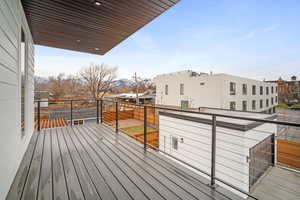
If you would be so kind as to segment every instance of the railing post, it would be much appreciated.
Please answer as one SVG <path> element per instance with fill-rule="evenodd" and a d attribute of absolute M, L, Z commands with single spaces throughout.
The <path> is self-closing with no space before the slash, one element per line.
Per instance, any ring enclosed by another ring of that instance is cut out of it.
<path fill-rule="evenodd" d="M 211 149 L 212 147 L 211 152 L 211 186 L 214 187 L 215 187 L 215 179 L 216 163 L 216 116 L 214 115 L 212 115 L 212 144 Z"/>
<path fill-rule="evenodd" d="M 73 100 L 71 100 L 70 103 L 70 108 L 71 122 L 71 127 L 73 124 Z"/>
<path fill-rule="evenodd" d="M 99 101 L 97 98 L 96 103 L 97 109 L 96 113 L 97 111 L 96 118 L 97 124 L 99 124 Z"/>
<path fill-rule="evenodd" d="M 119 113 L 118 106 L 118 102 L 116 102 L 116 117 L 115 115 L 116 121 L 116 131 L 115 129 L 116 133 L 118 133 L 119 123 L 118 115 Z"/>
<path fill-rule="evenodd" d="M 100 120 L 102 125 L 103 121 L 103 101 L 101 98 L 100 103 L 100 110 L 101 108 L 100 115 Z"/>
<path fill-rule="evenodd" d="M 147 150 L 147 106 L 144 106 L 144 150 Z"/>
<path fill-rule="evenodd" d="M 37 117 L 38 119 L 38 131 L 42 130 L 41 129 L 40 122 L 40 101 L 37 101 L 38 105 Z"/>
<path fill-rule="evenodd" d="M 272 165 L 275 166 L 275 160 L 276 162 L 275 153 L 275 147 L 276 149 L 275 141 L 276 143 L 275 138 L 275 134 L 272 134 L 271 137 L 271 151 L 272 161 Z"/>

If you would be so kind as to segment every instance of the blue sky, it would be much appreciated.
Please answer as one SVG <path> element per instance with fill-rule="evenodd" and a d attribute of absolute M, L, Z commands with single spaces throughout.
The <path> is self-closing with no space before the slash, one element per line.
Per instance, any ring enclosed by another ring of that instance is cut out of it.
<path fill-rule="evenodd" d="M 36 46 L 36 74 L 42 76 L 56 75 L 61 72 L 68 74 L 74 74 L 83 67 L 93 63 L 105 63 L 112 66 L 118 66 L 119 70 L 118 78 L 130 78 L 136 72 L 143 77 L 151 78 L 158 74 L 190 69 L 200 72 L 227 73 L 257 79 L 276 79 L 280 76 L 288 78 L 292 75 L 297 75 L 300 79 L 300 28 L 299 24 L 300 14 L 300 0 L 182 0 L 178 4 L 159 17 L 103 56 L 94 55 L 40 46 Z"/>

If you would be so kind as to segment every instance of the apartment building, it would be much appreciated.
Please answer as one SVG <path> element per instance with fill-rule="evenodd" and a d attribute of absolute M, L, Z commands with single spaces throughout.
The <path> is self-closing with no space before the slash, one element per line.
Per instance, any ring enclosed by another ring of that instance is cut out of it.
<path fill-rule="evenodd" d="M 279 99 L 277 99 L 281 102 L 288 103 L 296 103 L 300 102 L 300 81 L 299 79 L 298 81 L 296 76 L 292 76 L 290 80 L 284 80 L 281 78 L 277 79 L 279 80 L 268 81 L 266 82 L 274 83 L 278 84 L 278 93 Z"/>
<path fill-rule="evenodd" d="M 154 78 L 154 81 L 156 85 L 156 104 L 172 106 L 184 108 L 197 108 L 206 107 L 235 110 L 257 112 L 275 112 L 275 107 L 278 103 L 278 89 L 276 83 L 271 83 L 225 74 L 217 74 L 197 73 L 188 69 L 187 71 L 183 71 L 174 73 L 159 75 Z"/>

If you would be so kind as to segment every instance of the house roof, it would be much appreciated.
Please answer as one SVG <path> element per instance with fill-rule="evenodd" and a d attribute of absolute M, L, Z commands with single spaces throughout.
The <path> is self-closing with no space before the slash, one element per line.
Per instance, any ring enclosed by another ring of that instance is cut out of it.
<path fill-rule="evenodd" d="M 103 55 L 115 46 L 168 9 L 181 0 L 104 0 L 66 0 L 62 1 L 54 0 L 23 0 L 22 2 L 24 9 L 33 37 L 35 44 L 72 50 Z"/>
<path fill-rule="evenodd" d="M 264 123 L 252 121 L 239 119 L 235 119 L 224 117 L 218 117 L 217 122 L 218 126 L 220 127 L 227 128 L 235 130 L 243 131 L 247 131 L 252 129 L 263 124 Z M 211 109 L 207 108 L 201 110 L 201 113 L 207 113 L 224 115 L 236 117 L 240 117 L 257 119 L 268 120 L 272 120 L 276 118 L 276 114 L 271 114 L 257 113 L 251 112 L 233 111 L 229 110 Z M 173 111 L 160 111 L 159 114 L 165 116 L 179 119 L 207 124 L 211 125 L 212 121 L 212 117 L 210 115 L 190 113 L 177 112 Z"/>
<path fill-rule="evenodd" d="M 112 98 L 127 99 L 134 99 L 136 98 L 136 94 L 134 93 L 123 93 L 121 94 L 112 95 L 108 96 L 105 96 L 105 98 Z M 153 95 L 142 93 L 138 93 L 138 97 L 144 99 L 148 99 L 155 98 L 155 95 Z"/>
<path fill-rule="evenodd" d="M 49 92 L 47 91 L 35 91 L 34 94 L 35 97 L 33 98 L 38 99 L 43 99 L 47 98 L 48 100 L 49 96 Z"/>

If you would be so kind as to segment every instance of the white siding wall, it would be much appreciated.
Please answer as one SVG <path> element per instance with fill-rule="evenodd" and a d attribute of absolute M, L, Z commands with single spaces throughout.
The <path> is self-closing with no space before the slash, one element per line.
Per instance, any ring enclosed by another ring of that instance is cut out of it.
<path fill-rule="evenodd" d="M 223 78 L 223 82 L 221 85 L 223 93 L 223 101 L 221 107 L 221 108 L 228 109 L 231 101 L 235 101 L 236 103 L 236 109 L 238 110 L 242 110 L 242 101 L 247 101 L 247 110 L 250 111 L 261 112 L 271 108 L 278 104 L 278 103 L 275 102 L 275 99 L 278 94 L 276 92 L 276 88 L 277 84 L 273 83 L 269 83 L 240 77 L 223 74 L 222 77 Z M 230 82 L 232 82 L 236 83 L 236 95 L 230 95 Z M 247 95 L 243 95 L 242 90 L 243 84 L 247 84 Z M 256 100 L 256 109 L 252 111 L 252 100 Z M 255 85 L 256 87 L 256 95 L 252 95 L 252 86 Z M 263 95 L 260 95 L 260 86 L 263 86 Z M 260 106 L 260 102 L 261 98 L 263 101 L 263 107 L 261 110 Z M 269 95 L 266 95 L 266 87 L 269 87 Z M 267 108 L 266 105 L 266 99 L 269 99 L 269 105 Z M 274 91 L 273 95 L 271 92 L 271 88 L 273 85 Z M 273 106 L 271 103 L 271 99 L 273 96 L 274 102 Z"/>
<path fill-rule="evenodd" d="M 245 191 L 249 191 L 249 164 L 247 161 L 247 156 L 249 156 L 249 149 L 276 131 L 276 125 L 268 124 L 264 124 L 255 128 L 245 132 L 226 128 L 217 127 L 216 160 L 216 177 L 220 178 Z M 211 138 L 212 126 L 210 125 L 160 115 L 160 122 L 159 126 L 160 136 L 160 149 L 206 172 L 210 174 L 211 170 Z M 173 150 L 171 137 L 178 137 L 178 150 Z M 219 182 L 217 184 L 221 185 L 243 197 L 245 196 Z M 183 142 L 181 143 L 181 138 L 183 138 Z M 266 133 L 267 130 L 270 133 Z M 265 132 L 260 132 L 262 130 Z"/>
<path fill-rule="evenodd" d="M 247 100 L 248 111 L 253 111 L 258 112 L 264 111 L 276 105 L 275 99 L 277 95 L 275 88 L 277 84 L 260 81 L 224 74 L 220 74 L 196 76 L 189 76 L 189 72 L 184 71 L 181 72 L 157 76 L 153 79 L 156 85 L 156 104 L 158 104 L 181 107 L 181 101 L 186 100 L 190 102 L 189 107 L 193 108 L 204 107 L 211 107 L 216 108 L 229 109 L 230 101 L 236 101 L 236 110 L 242 110 L 242 101 Z M 236 95 L 230 95 L 230 82 L 236 82 Z M 248 91 L 247 95 L 242 95 L 242 84 L 247 84 Z M 264 95 L 259 95 L 259 87 L 264 85 Z M 180 84 L 184 84 L 184 95 L 180 95 Z M 252 95 L 252 85 L 256 85 L 256 95 Z M 256 100 L 256 109 L 252 110 L 252 100 Z M 263 108 L 260 110 L 259 103 L 260 99 L 263 99 Z M 165 95 L 165 85 L 168 85 L 168 95 Z M 269 86 L 269 95 L 266 95 L 266 86 Z M 266 107 L 266 99 L 269 98 L 269 107 Z M 271 93 L 271 86 L 274 86 L 274 94 Z M 271 104 L 271 98 L 274 97 L 274 105 Z M 204 82 L 204 86 L 200 84 Z"/>
<path fill-rule="evenodd" d="M 156 85 L 156 104 L 168 105 L 173 106 L 181 106 L 181 101 L 184 100 L 189 101 L 189 107 L 195 108 L 201 106 L 220 107 L 221 103 L 221 97 L 220 93 L 222 92 L 222 88 L 220 87 L 222 79 L 212 79 L 208 76 L 204 76 L 200 78 L 197 76 L 189 76 L 189 74 L 184 72 L 179 73 L 175 73 L 171 76 L 167 75 L 163 75 L 155 78 L 154 81 Z M 184 95 L 180 95 L 180 85 L 182 82 L 184 85 Z M 168 95 L 165 95 L 165 85 L 168 85 L 169 90 Z M 200 85 L 200 83 L 204 83 L 204 85 Z"/>
<path fill-rule="evenodd" d="M 1 180 L 0 195 L 0 199 L 4 199 L 13 180 L 24 153 L 26 149 L 31 136 L 33 132 L 33 95 L 34 53 L 34 48 L 31 36 L 20 1 L 18 0 L 1 0 L 0 3 L 0 112 L 0 155 L 1 159 L 0 164 L 0 174 Z M 28 77 L 27 84 L 25 112 L 26 112 L 25 120 L 26 125 L 25 136 L 21 138 L 21 90 L 20 55 L 21 27 L 23 27 L 28 45 L 28 61 L 27 59 Z"/>

